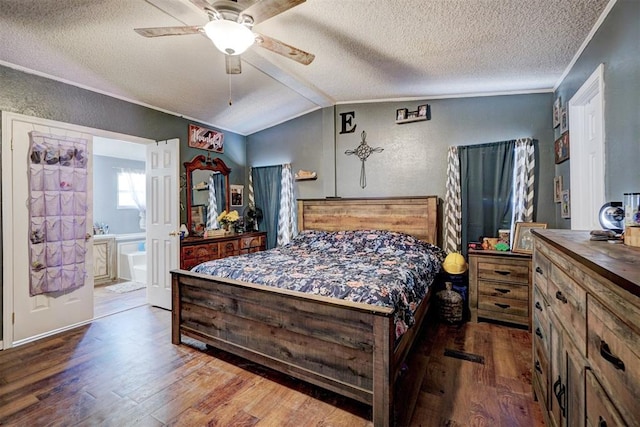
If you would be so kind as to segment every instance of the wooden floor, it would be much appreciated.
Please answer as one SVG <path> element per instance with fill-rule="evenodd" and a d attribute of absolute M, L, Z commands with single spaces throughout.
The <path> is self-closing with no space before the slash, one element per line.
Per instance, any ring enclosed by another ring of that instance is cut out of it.
<path fill-rule="evenodd" d="M 175 346 L 170 343 L 170 312 L 146 305 L 96 320 L 92 323 L 36 342 L 0 352 L 0 425 L 40 426 L 45 425 L 61 425 L 158 426 L 163 425 L 208 426 L 370 426 L 371 412 L 369 407 L 252 364 L 227 354 L 208 349 L 191 340 L 187 345 Z M 524 331 L 482 323 L 464 325 L 460 327 L 437 325 L 427 330 L 402 379 L 419 390 L 412 417 L 404 413 L 402 425 L 424 426 L 536 426 L 543 424 L 539 406 L 532 398 L 531 379 L 530 334 Z M 484 358 L 484 363 L 446 356 L 445 352 L 460 351 L 468 359 Z M 397 400 L 407 406 L 413 406 L 403 397 L 407 390 L 403 390 Z"/>
<path fill-rule="evenodd" d="M 146 289 L 142 289 L 130 292 L 122 293 L 118 293 L 107 290 L 106 285 L 94 286 L 94 318 L 98 318 L 133 308 L 141 306 L 146 304 Z M 120 280 L 109 284 L 114 284 L 124 282 L 124 280 Z"/>

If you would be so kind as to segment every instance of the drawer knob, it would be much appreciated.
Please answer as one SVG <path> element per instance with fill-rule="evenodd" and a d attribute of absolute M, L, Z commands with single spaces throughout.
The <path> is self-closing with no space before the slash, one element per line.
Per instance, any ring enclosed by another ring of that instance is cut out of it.
<path fill-rule="evenodd" d="M 543 311 L 542 305 L 541 305 L 539 301 L 536 301 L 535 306 L 535 308 L 539 310 L 539 311 Z"/>
<path fill-rule="evenodd" d="M 511 307 L 509 306 L 511 305 L 499 303 L 493 303 L 498 307 L 504 309 Z"/>
<path fill-rule="evenodd" d="M 535 333 L 540 339 L 543 339 L 543 335 L 540 329 L 541 328 L 536 328 Z"/>
<path fill-rule="evenodd" d="M 598 427 L 607 427 L 607 423 L 603 418 L 602 416 L 599 416 Z"/>
<path fill-rule="evenodd" d="M 616 369 L 620 370 L 625 371 L 625 365 L 623 361 L 612 353 L 607 343 L 603 340 L 601 340 L 600 347 L 600 353 L 603 358 L 613 365 Z"/>
<path fill-rule="evenodd" d="M 543 270 L 538 266 L 537 265 L 535 269 L 536 273 L 543 275 L 544 275 Z"/>
<path fill-rule="evenodd" d="M 510 274 L 510 271 L 496 270 L 494 270 L 494 272 L 500 275 L 506 276 Z"/>
<path fill-rule="evenodd" d="M 498 292 L 504 294 L 506 294 L 510 292 L 510 290 L 509 289 L 499 288 L 493 288 Z"/>
<path fill-rule="evenodd" d="M 568 300 L 567 300 L 566 296 L 563 295 L 561 291 L 557 291 L 555 295 L 556 299 L 560 300 L 562 303 L 567 304 Z"/>

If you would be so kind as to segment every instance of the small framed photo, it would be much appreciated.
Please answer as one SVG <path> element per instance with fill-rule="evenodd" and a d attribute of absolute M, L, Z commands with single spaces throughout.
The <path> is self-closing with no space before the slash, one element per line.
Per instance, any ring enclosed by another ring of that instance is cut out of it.
<path fill-rule="evenodd" d="M 197 231 L 204 230 L 206 223 L 206 205 L 191 205 L 191 211 L 192 231 Z"/>
<path fill-rule="evenodd" d="M 556 140 L 554 144 L 555 158 L 555 164 L 561 163 L 569 159 L 569 153 L 570 149 L 569 144 L 569 132 L 565 132 Z"/>
<path fill-rule="evenodd" d="M 565 219 L 567 219 L 571 218 L 570 203 L 570 190 L 563 190 L 561 196 L 561 217 Z"/>
<path fill-rule="evenodd" d="M 231 199 L 231 206 L 243 206 L 243 190 L 244 186 L 242 185 L 230 185 Z"/>
<path fill-rule="evenodd" d="M 559 97 L 554 101 L 553 108 L 553 128 L 557 128 L 560 124 L 561 106 L 561 98 Z"/>
<path fill-rule="evenodd" d="M 533 237 L 531 234 L 531 230 L 535 228 L 546 229 L 548 224 L 544 223 L 524 222 L 517 222 L 515 225 L 515 231 L 512 252 L 531 254 L 533 250 Z"/>
<path fill-rule="evenodd" d="M 554 179 L 554 202 L 559 204 L 562 200 L 563 180 L 562 176 L 556 176 Z"/>
<path fill-rule="evenodd" d="M 419 105 L 417 110 L 418 114 L 418 118 L 423 118 L 430 119 L 430 107 L 429 103 L 424 105 Z"/>
<path fill-rule="evenodd" d="M 400 108 L 402 109 L 397 109 L 396 114 L 396 121 L 399 121 L 407 119 L 407 112 L 408 112 L 407 108 Z"/>
<path fill-rule="evenodd" d="M 565 107 L 566 108 L 562 108 L 560 118 L 560 130 L 561 134 L 562 134 L 568 131 L 568 117 L 567 108 Z"/>

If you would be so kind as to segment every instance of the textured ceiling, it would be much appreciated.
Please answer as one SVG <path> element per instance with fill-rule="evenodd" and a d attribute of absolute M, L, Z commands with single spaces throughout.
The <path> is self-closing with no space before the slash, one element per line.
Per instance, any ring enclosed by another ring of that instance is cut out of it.
<path fill-rule="evenodd" d="M 563 74 L 610 0 L 311 0 L 259 24 L 255 30 L 317 55 L 315 61 L 307 67 L 255 46 L 242 56 L 243 74 L 226 76 L 223 55 L 201 34 L 147 39 L 135 33 L 132 28 L 205 24 L 208 17 L 187 0 L 0 0 L 0 64 L 31 70 L 87 88 L 160 109 L 245 135 L 264 129 L 320 107 L 349 102 L 551 90 Z"/>

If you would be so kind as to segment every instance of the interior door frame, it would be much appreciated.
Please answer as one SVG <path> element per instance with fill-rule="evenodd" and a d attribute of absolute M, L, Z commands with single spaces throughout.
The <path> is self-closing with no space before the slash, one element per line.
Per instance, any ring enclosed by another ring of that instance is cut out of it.
<path fill-rule="evenodd" d="M 14 284 L 13 255 L 11 250 L 5 250 L 10 246 L 3 243 L 10 236 L 14 221 L 10 203 L 4 203 L 13 199 L 13 189 L 12 142 L 11 138 L 13 121 L 23 121 L 54 129 L 67 129 L 75 132 L 136 143 L 143 144 L 156 143 L 153 140 L 99 129 L 15 113 L 2 111 L 2 142 L 1 146 L 2 160 L 0 171 L 2 175 L 2 240 L 3 244 L 2 257 L 2 304 L 3 334 L 0 343 L 0 350 L 13 347 L 13 308 Z M 27 340 L 21 340 L 19 344 L 21 344 L 85 324 L 90 323 L 93 319 L 88 320 L 46 333 Z"/>
<path fill-rule="evenodd" d="M 606 152 L 604 104 L 604 65 L 600 64 L 576 92 L 569 102 L 569 131 L 571 151 L 570 183 L 571 229 L 584 230 L 599 229 L 598 213 L 605 200 Z M 598 163 L 588 167 L 595 160 L 587 158 L 583 147 L 592 132 L 596 132 L 599 140 L 599 149 L 602 155 L 600 159 L 595 159 Z M 598 98 L 599 108 L 594 117 L 598 124 L 591 123 L 585 107 L 595 98 Z M 596 177 L 593 173 L 594 169 L 603 175 Z M 600 127 L 594 131 L 594 127 Z"/>

